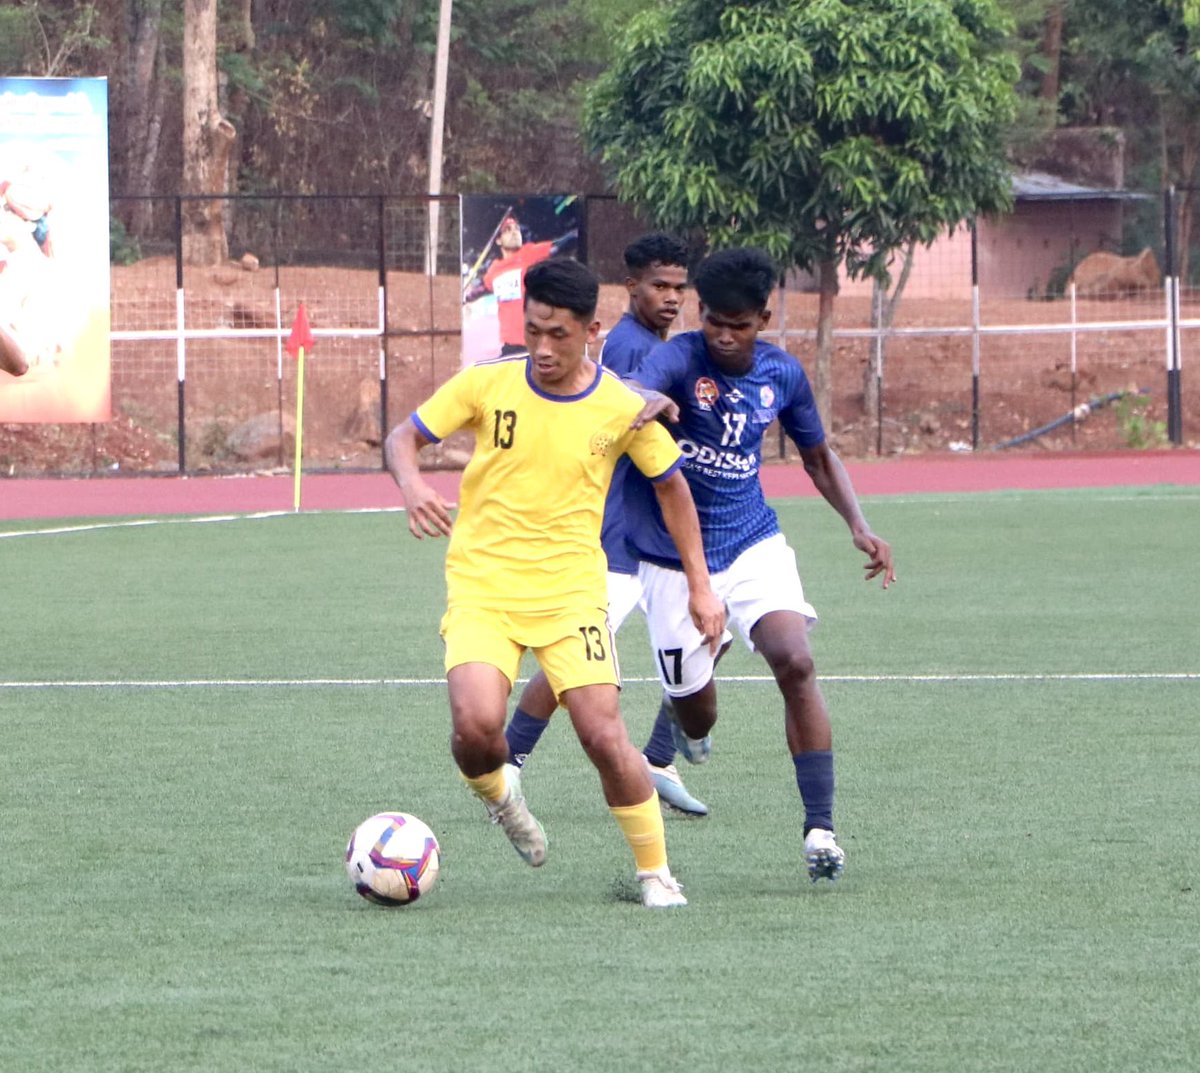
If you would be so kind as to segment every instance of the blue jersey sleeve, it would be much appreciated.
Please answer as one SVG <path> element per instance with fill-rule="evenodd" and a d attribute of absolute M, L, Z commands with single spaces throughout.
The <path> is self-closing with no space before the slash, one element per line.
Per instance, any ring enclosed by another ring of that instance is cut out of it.
<path fill-rule="evenodd" d="M 674 397 L 689 370 L 691 350 L 685 337 L 678 338 L 659 343 L 647 353 L 631 378 L 644 387 Z"/>
<path fill-rule="evenodd" d="M 825 433 L 810 384 L 800 363 L 794 360 L 794 375 L 789 378 L 789 395 L 779 410 L 778 418 L 785 431 L 800 449 L 817 446 L 825 440 Z"/>

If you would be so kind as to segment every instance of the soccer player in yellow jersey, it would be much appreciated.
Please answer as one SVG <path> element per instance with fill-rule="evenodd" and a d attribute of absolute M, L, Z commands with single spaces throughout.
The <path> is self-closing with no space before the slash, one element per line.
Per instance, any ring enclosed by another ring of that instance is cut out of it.
<path fill-rule="evenodd" d="M 525 279 L 524 329 L 529 355 L 487 361 L 460 371 L 386 438 L 385 460 L 403 495 L 414 537 L 449 535 L 446 563 L 448 606 L 441 624 L 452 721 L 452 752 L 461 773 L 526 862 L 537 868 L 546 860 L 546 835 L 524 801 L 517 767 L 509 764 L 504 728 L 508 700 L 524 650 L 532 650 L 598 773 L 607 802 L 634 855 L 643 904 L 654 909 L 687 904 L 669 869 L 662 816 L 645 761 L 629 739 L 618 705 L 619 670 L 607 619 L 606 563 L 599 539 L 604 503 L 616 461 L 625 453 L 651 479 L 669 531 L 678 548 L 689 588 L 689 612 L 699 631 L 715 645 L 724 629 L 724 609 L 711 590 L 695 507 L 683 475 L 679 450 L 638 396 L 590 359 L 586 347 L 598 338 L 598 280 L 585 266 L 572 260 L 550 259 L 530 268 Z M 419 473 L 418 450 L 465 426 L 475 432 L 475 450 L 461 480 L 459 516 L 453 524 L 447 504 Z"/>

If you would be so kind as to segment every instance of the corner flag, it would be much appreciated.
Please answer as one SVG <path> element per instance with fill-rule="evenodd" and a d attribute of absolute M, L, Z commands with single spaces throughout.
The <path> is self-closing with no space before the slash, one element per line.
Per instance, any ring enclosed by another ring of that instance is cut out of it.
<path fill-rule="evenodd" d="M 300 507 L 302 468 L 302 448 L 305 356 L 306 350 L 311 350 L 315 343 L 315 339 L 310 328 L 304 304 L 301 302 L 285 347 L 289 354 L 298 359 L 295 431 L 294 485 L 294 496 L 293 511 L 299 511 Z"/>
<path fill-rule="evenodd" d="M 284 348 L 295 358 L 306 350 L 311 350 L 315 343 L 315 339 L 310 328 L 304 303 L 301 301 L 287 341 Z"/>

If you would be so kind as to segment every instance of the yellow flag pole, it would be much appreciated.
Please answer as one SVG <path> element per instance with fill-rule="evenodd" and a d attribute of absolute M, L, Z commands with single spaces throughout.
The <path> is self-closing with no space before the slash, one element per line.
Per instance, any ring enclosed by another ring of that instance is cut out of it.
<path fill-rule="evenodd" d="M 294 463 L 294 495 L 293 510 L 297 513 L 300 509 L 301 497 L 303 421 L 305 369 L 305 351 L 314 345 L 315 340 L 309 326 L 304 303 L 300 302 L 294 322 L 285 347 L 288 353 L 293 355 L 298 361 L 297 377 L 296 410 L 294 437 L 295 454 Z"/>
<path fill-rule="evenodd" d="M 297 392 L 296 401 L 294 477 L 294 499 L 293 509 L 296 513 L 300 510 L 301 496 L 303 416 L 304 402 L 305 347 L 301 345 L 298 349 Z"/>

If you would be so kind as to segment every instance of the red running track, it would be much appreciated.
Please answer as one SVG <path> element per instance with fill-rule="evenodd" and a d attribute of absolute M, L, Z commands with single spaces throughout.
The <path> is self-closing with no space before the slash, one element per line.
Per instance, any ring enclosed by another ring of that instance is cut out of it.
<path fill-rule="evenodd" d="M 1004 455 L 938 455 L 846 464 L 858 494 L 865 496 L 984 491 L 1007 489 L 1051 489 L 1158 485 L 1200 486 L 1200 450 L 1102 454 Z M 94 478 L 68 479 L 0 478 L 0 519 L 245 513 L 292 510 L 294 489 L 293 477 L 286 476 Z M 306 510 L 334 510 L 394 508 L 403 505 L 398 491 L 386 473 L 370 474 L 317 474 L 303 478 L 301 507 Z M 767 465 L 761 471 L 765 492 L 772 497 L 816 495 L 799 465 Z M 458 472 L 429 472 L 425 476 L 448 500 L 457 497 Z"/>

